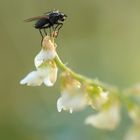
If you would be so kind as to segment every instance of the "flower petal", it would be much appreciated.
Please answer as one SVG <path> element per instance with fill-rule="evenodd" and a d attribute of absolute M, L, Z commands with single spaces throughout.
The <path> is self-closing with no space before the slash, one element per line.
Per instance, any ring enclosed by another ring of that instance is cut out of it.
<path fill-rule="evenodd" d="M 61 113 L 62 109 L 66 111 L 67 109 L 71 114 L 73 111 L 72 107 L 67 107 L 63 105 L 62 97 L 60 97 L 57 101 L 57 109 L 59 113 L 60 111 Z"/>
<path fill-rule="evenodd" d="M 58 70 L 56 65 L 55 63 L 50 61 L 51 62 L 46 63 L 44 66 L 37 68 L 37 71 L 34 71 L 30 73 L 22 80 L 21 81 L 20 83 L 22 84 L 26 84 L 30 86 L 39 86 L 44 82 L 45 85 L 48 86 L 53 86 L 56 81 L 57 77 L 57 70 Z"/>
<path fill-rule="evenodd" d="M 63 108 L 61 96 L 57 101 L 57 108 L 58 112 L 61 112 Z"/>
<path fill-rule="evenodd" d="M 40 86 L 41 85 L 43 81 L 41 77 L 40 77 L 38 72 L 36 71 L 32 71 L 34 72 L 30 72 L 25 78 L 20 81 L 20 84 L 27 84 L 29 86 Z"/>
<path fill-rule="evenodd" d="M 120 120 L 120 109 L 118 104 L 114 105 L 113 105 L 107 110 L 105 110 L 105 109 L 101 111 L 97 114 L 96 115 L 92 115 L 86 118 L 85 123 L 88 124 L 89 124 L 95 127 L 102 129 L 112 130 L 115 129 L 118 124 Z"/>
<path fill-rule="evenodd" d="M 140 140 L 140 126 L 133 126 L 132 128 L 131 126 L 125 136 L 124 140 Z"/>
<path fill-rule="evenodd" d="M 41 73 L 43 73 L 41 74 L 45 76 L 44 77 L 43 81 L 46 86 L 53 86 L 57 79 L 57 73 L 58 69 L 54 61 L 49 62 L 51 63 L 48 62 L 48 65 L 44 68 L 39 68 Z"/>
<path fill-rule="evenodd" d="M 61 80 L 62 84 L 61 86 L 62 90 L 61 92 L 61 96 L 58 100 L 57 106 L 58 110 L 58 111 L 65 110 L 69 111 L 71 113 L 74 111 L 78 111 L 83 109 L 87 106 L 87 102 L 86 93 L 85 86 L 80 83 L 79 81 L 74 78 L 73 77 L 70 73 L 66 72 L 63 72 L 61 75 Z"/>
<path fill-rule="evenodd" d="M 66 91 L 63 91 L 62 96 L 58 99 L 57 104 L 58 113 L 59 111 L 60 113 L 62 109 L 65 110 L 71 111 L 69 112 L 72 113 L 74 111 L 78 111 L 84 109 L 87 104 L 86 99 L 83 94 L 84 93 L 72 95 Z"/>
<path fill-rule="evenodd" d="M 37 68 L 46 61 L 49 60 L 51 60 L 55 58 L 56 54 L 55 50 L 46 50 L 42 48 L 42 49 L 37 55 L 34 60 L 34 63 L 36 67 Z"/>
<path fill-rule="evenodd" d="M 55 63 L 54 62 L 50 62 L 52 63 L 49 63 L 47 69 L 48 73 L 44 79 L 44 84 L 47 86 L 53 86 L 57 79 L 57 73 L 58 69 Z"/>
<path fill-rule="evenodd" d="M 42 44 L 43 46 L 42 50 L 38 53 L 34 60 L 35 65 L 37 68 L 43 63 L 48 60 L 53 60 L 55 58 L 56 54 L 56 44 L 54 44 L 51 40 L 49 36 L 45 36 L 47 37 L 44 37 Z"/>
<path fill-rule="evenodd" d="M 93 100 L 93 98 L 89 98 L 89 105 L 90 105 L 95 109 L 100 109 L 104 103 L 105 104 L 108 100 L 108 92 L 101 92 L 100 94 L 95 96 Z"/>
<path fill-rule="evenodd" d="M 37 55 L 34 60 L 34 63 L 36 67 L 39 67 L 44 61 L 46 57 L 47 59 L 47 51 L 43 49 L 37 54 Z"/>
<path fill-rule="evenodd" d="M 139 124 L 140 126 L 140 107 L 137 105 L 131 105 L 130 109 L 129 107 L 128 109 L 128 113 L 130 117 L 134 122 L 135 124 Z"/>

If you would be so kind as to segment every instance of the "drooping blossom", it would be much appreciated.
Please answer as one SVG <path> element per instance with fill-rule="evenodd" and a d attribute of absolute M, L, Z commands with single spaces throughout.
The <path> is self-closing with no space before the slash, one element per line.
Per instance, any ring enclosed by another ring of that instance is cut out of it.
<path fill-rule="evenodd" d="M 43 83 L 47 86 L 53 86 L 56 81 L 57 77 L 57 72 L 58 70 L 56 64 L 52 61 L 48 62 L 47 62 L 46 66 L 42 66 L 38 68 L 37 69 L 37 70 L 31 72 L 24 78 L 20 81 L 20 84 L 27 84 L 29 86 L 39 86 Z"/>
<path fill-rule="evenodd" d="M 54 60 L 54 59 L 56 55 L 56 43 L 55 45 L 53 41 L 49 36 L 45 36 L 43 40 L 42 45 L 43 46 L 41 50 L 37 55 L 34 60 L 35 66 L 36 68 L 37 69 L 31 72 L 24 78 L 20 81 L 20 84 L 27 84 L 29 86 L 39 86 L 43 83 L 47 86 L 53 86 L 56 81 L 57 77 L 57 73 L 58 69 L 56 64 Z"/>
<path fill-rule="evenodd" d="M 99 86 L 95 86 L 87 85 L 87 93 L 88 91 L 87 97 L 89 105 L 91 105 L 93 109 L 100 109 L 102 106 L 103 105 L 108 101 L 109 92 L 107 91 L 103 91 L 103 89 Z"/>
<path fill-rule="evenodd" d="M 93 126 L 100 129 L 112 130 L 116 128 L 120 121 L 120 107 L 119 103 L 113 103 L 115 104 L 110 104 L 109 106 L 104 108 L 96 114 L 90 116 L 86 118 L 85 123 Z"/>
<path fill-rule="evenodd" d="M 85 95 L 86 95 L 85 93 L 85 89 L 83 85 L 78 81 L 71 76 L 72 75 L 67 72 L 64 72 L 61 77 L 62 88 L 61 92 L 61 96 L 57 101 L 57 108 L 60 113 L 62 110 L 66 110 L 70 112 L 71 114 L 73 111 L 77 111 L 83 109 L 84 109 L 87 104 L 87 101 Z"/>
<path fill-rule="evenodd" d="M 135 104 L 131 104 L 128 108 L 128 113 L 131 119 L 132 119 L 135 124 L 139 124 L 140 126 L 140 107 L 139 106 Z"/>
<path fill-rule="evenodd" d="M 124 140 L 140 140 L 140 126 L 133 126 L 132 128 L 131 126 L 125 135 Z"/>

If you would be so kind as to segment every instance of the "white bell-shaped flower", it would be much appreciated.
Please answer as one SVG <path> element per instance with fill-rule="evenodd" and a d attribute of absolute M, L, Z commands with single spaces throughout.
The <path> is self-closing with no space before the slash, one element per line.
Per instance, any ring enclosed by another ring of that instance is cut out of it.
<path fill-rule="evenodd" d="M 46 66 L 45 65 L 39 68 L 35 71 L 29 73 L 25 78 L 20 81 L 20 84 L 27 84 L 29 86 L 39 86 L 43 83 L 47 86 L 54 86 L 52 85 L 56 82 L 57 76 L 57 72 L 58 70 L 56 65 L 53 61 L 49 61 L 51 62 L 48 62 Z"/>
<path fill-rule="evenodd" d="M 68 110 L 71 114 L 73 111 L 77 111 L 83 109 L 84 109 L 84 108 L 87 104 L 87 99 L 86 101 L 84 86 L 78 81 L 74 79 L 71 75 L 67 74 L 63 74 L 63 79 L 62 77 L 63 84 L 62 82 L 63 86 L 62 88 L 61 97 L 58 99 L 57 104 L 57 108 L 60 113 L 62 109 L 64 110 Z"/>
<path fill-rule="evenodd" d="M 109 108 L 105 108 L 98 113 L 94 115 L 92 115 L 86 118 L 85 123 L 88 124 L 89 124 L 97 128 L 102 129 L 112 130 L 115 129 L 118 124 L 120 120 L 120 107 L 118 103 L 114 104 L 111 104 Z"/>
<path fill-rule="evenodd" d="M 25 78 L 20 81 L 20 84 L 27 84 L 29 86 L 39 86 L 43 83 L 47 86 L 53 86 L 57 78 L 57 73 L 58 69 L 55 62 L 54 63 L 54 59 L 56 55 L 56 44 L 54 44 L 53 39 L 48 36 L 47 36 L 43 38 L 42 46 L 43 46 L 41 50 L 37 55 L 34 60 L 35 65 L 37 70 L 30 72 Z"/>
<path fill-rule="evenodd" d="M 88 91 L 87 98 L 88 102 L 90 106 L 92 106 L 93 109 L 97 109 L 97 110 L 101 109 L 104 104 L 108 101 L 109 97 L 109 91 L 104 91 L 102 87 L 99 86 L 87 85 L 87 93 Z"/>
<path fill-rule="evenodd" d="M 57 104 L 58 113 L 59 112 L 61 112 L 63 108 L 63 110 L 68 110 L 71 114 L 73 111 L 77 111 L 82 109 L 86 106 L 87 102 L 86 104 L 86 99 L 84 95 L 85 94 L 81 92 L 83 91 L 79 92 L 81 91 L 74 91 L 75 93 L 74 92 L 72 96 L 67 89 L 66 91 L 64 91 L 62 92 L 62 96 L 58 99 Z"/>
<path fill-rule="evenodd" d="M 134 126 L 130 128 L 129 129 L 125 136 L 124 140 L 140 140 L 140 126 Z"/>
<path fill-rule="evenodd" d="M 128 113 L 130 117 L 133 121 L 135 124 L 139 124 L 140 126 L 140 107 L 136 104 L 131 105 L 128 109 Z"/>

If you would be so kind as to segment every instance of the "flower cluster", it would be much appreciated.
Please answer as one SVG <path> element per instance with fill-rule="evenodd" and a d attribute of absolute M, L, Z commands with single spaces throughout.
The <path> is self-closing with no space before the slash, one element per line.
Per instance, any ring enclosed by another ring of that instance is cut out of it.
<path fill-rule="evenodd" d="M 37 55 L 34 60 L 35 65 L 36 69 L 36 70 L 29 73 L 25 78 L 20 81 L 20 84 L 27 84 L 29 86 L 39 86 L 43 83 L 47 86 L 53 86 L 56 81 L 57 77 L 57 73 L 58 69 L 54 60 L 54 59 L 56 55 L 56 44 L 54 44 L 49 36 L 47 36 L 43 39 L 42 46 L 43 46 L 41 50 Z"/>
<path fill-rule="evenodd" d="M 26 84 L 29 86 L 40 86 L 43 82 L 47 86 L 53 86 L 57 79 L 57 72 L 60 67 L 62 71 L 60 75 L 61 89 L 61 95 L 57 101 L 57 109 L 59 113 L 63 110 L 71 113 L 75 111 L 79 111 L 89 106 L 94 109 L 94 113 L 85 119 L 85 124 L 93 126 L 100 129 L 113 130 L 117 127 L 121 118 L 120 114 L 121 106 L 122 101 L 126 105 L 128 110 L 128 114 L 132 120 L 134 124 L 129 130 L 125 136 L 125 140 L 140 140 L 140 134 L 139 132 L 140 128 L 140 107 L 133 101 L 139 102 L 138 98 L 136 98 L 140 96 L 140 86 L 138 85 L 123 92 L 126 94 L 121 94 L 115 89 L 102 83 L 88 78 L 78 74 L 74 72 L 65 65 L 58 56 L 56 50 L 56 46 L 57 46 L 54 42 L 54 37 L 47 36 L 43 38 L 42 47 L 41 51 L 37 55 L 34 60 L 34 62 L 36 69 L 28 74 L 27 76 L 20 81 L 20 84 Z M 136 97 L 134 101 L 134 97 Z"/>

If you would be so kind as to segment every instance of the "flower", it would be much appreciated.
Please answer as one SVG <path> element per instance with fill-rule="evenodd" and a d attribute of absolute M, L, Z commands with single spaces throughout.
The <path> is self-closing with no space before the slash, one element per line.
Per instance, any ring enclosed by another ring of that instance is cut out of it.
<path fill-rule="evenodd" d="M 84 87 L 80 82 L 76 80 L 68 73 L 64 72 L 61 77 L 62 83 L 62 87 L 61 96 L 57 101 L 57 106 L 58 112 L 61 112 L 63 108 L 63 110 L 68 110 L 71 114 L 73 111 L 77 111 L 83 109 L 85 109 L 83 108 L 87 105 L 87 101 L 85 95 Z"/>
<path fill-rule="evenodd" d="M 128 109 L 128 113 L 130 117 L 134 122 L 135 124 L 139 124 L 140 126 L 140 107 L 138 105 L 134 104 L 130 105 Z"/>
<path fill-rule="evenodd" d="M 115 129 L 118 124 L 120 120 L 120 105 L 117 103 L 113 104 L 109 104 L 111 105 L 107 108 L 103 108 L 103 110 L 102 110 L 98 113 L 94 115 L 92 115 L 86 118 L 85 123 L 88 124 L 89 124 L 97 128 L 102 129 L 112 130 Z"/>
<path fill-rule="evenodd" d="M 57 73 L 58 69 L 54 60 L 54 59 L 56 55 L 56 44 L 53 43 L 53 39 L 48 36 L 47 36 L 43 38 L 42 46 L 43 46 L 41 50 L 37 55 L 34 60 L 35 66 L 36 66 L 36 70 L 31 72 L 24 78 L 20 81 L 20 84 L 27 84 L 29 86 L 39 86 L 43 83 L 47 86 L 53 86 L 56 81 L 57 77 Z"/>
<path fill-rule="evenodd" d="M 103 89 L 99 86 L 97 86 L 87 85 L 87 93 L 88 91 L 87 97 L 89 105 L 91 105 L 93 109 L 100 109 L 108 100 L 109 92 L 107 91 L 103 91 Z"/>
<path fill-rule="evenodd" d="M 81 90 L 80 92 L 80 88 L 79 91 L 73 91 L 73 93 L 71 93 L 76 95 L 71 95 L 68 90 L 64 91 L 61 92 L 62 96 L 58 99 L 57 104 L 58 113 L 59 111 L 60 113 L 62 109 L 65 110 L 69 110 L 71 114 L 73 111 L 74 110 L 75 111 L 83 109 L 86 105 L 86 102 L 84 94 L 83 96 L 84 92 L 83 94 Z"/>
<path fill-rule="evenodd" d="M 49 60 L 53 60 L 55 58 L 56 54 L 56 44 L 54 44 L 51 40 L 49 36 L 45 36 L 47 37 L 44 37 L 42 44 L 43 46 L 41 50 L 37 55 L 34 60 L 35 66 L 38 67 L 43 63 Z"/>
<path fill-rule="evenodd" d="M 129 129 L 125 136 L 124 140 L 140 140 L 140 126 L 134 126 L 130 128 Z"/>
<path fill-rule="evenodd" d="M 29 86 L 39 86 L 43 83 L 47 86 L 54 86 L 52 85 L 56 82 L 57 76 L 57 72 L 58 70 L 56 65 L 53 61 L 49 61 L 51 62 L 48 62 L 46 66 L 43 66 L 39 68 L 35 71 L 30 72 L 25 78 L 20 81 L 20 84 L 27 84 Z"/>
<path fill-rule="evenodd" d="M 140 97 L 140 83 L 136 84 L 129 88 L 125 90 L 124 89 L 124 93 L 128 96 L 132 96 L 138 98 L 136 97 Z"/>

